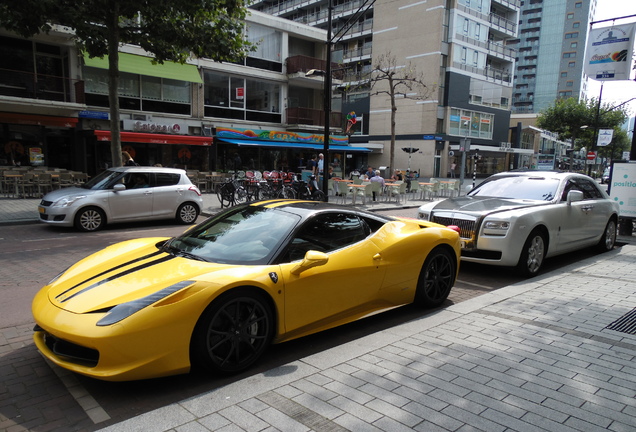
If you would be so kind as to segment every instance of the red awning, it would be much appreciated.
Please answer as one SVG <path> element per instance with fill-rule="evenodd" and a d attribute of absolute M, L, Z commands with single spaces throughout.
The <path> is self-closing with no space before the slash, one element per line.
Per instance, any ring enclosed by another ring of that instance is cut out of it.
<path fill-rule="evenodd" d="M 132 142 L 145 143 L 168 144 L 196 145 L 205 146 L 212 146 L 213 137 L 206 137 L 182 135 L 174 135 L 130 132 L 120 132 L 121 142 Z M 94 133 L 98 141 L 111 141 L 111 132 L 104 130 L 95 130 Z"/>
<path fill-rule="evenodd" d="M 18 124 L 25 125 L 53 126 L 56 127 L 75 127 L 78 122 L 78 118 L 68 117 L 61 117 L 38 115 L 14 113 L 0 113 L 0 123 Z"/>

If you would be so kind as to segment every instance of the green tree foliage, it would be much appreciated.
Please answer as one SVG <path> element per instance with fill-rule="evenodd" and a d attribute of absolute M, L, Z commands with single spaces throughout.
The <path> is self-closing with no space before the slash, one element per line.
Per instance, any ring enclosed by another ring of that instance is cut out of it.
<path fill-rule="evenodd" d="M 628 117 L 625 109 L 607 104 L 599 105 L 598 100 L 594 99 L 577 101 L 575 98 L 557 99 L 553 105 L 548 107 L 541 112 L 537 120 L 537 127 L 556 133 L 561 140 L 573 140 L 574 148 L 578 150 L 582 147 L 589 149 L 597 148 L 594 141 L 598 129 L 614 129 L 614 136 L 619 136 L 620 127 Z"/>
<path fill-rule="evenodd" d="M 60 25 L 71 29 L 78 46 L 92 58 L 109 55 L 109 93 L 112 142 L 111 149 L 114 166 L 121 165 L 121 152 L 118 92 L 119 77 L 118 48 L 123 44 L 136 44 L 151 54 L 158 63 L 169 61 L 184 63 L 189 57 L 200 57 L 218 61 L 235 61 L 245 56 L 252 46 L 244 39 L 244 21 L 247 11 L 243 0 L 54 0 L 10 0 L 0 3 L 0 26 L 27 38 L 50 30 L 52 25 Z"/>

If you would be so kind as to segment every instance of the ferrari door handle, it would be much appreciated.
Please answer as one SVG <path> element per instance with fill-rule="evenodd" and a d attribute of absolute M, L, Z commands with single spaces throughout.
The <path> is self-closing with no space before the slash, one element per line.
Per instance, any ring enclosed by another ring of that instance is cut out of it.
<path fill-rule="evenodd" d="M 382 258 L 381 254 L 380 253 L 376 253 L 373 257 L 373 260 L 381 260 Z"/>

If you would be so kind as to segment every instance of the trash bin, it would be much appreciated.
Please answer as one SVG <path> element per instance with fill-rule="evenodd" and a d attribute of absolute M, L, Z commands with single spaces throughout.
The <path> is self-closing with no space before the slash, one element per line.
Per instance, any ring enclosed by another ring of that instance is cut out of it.
<path fill-rule="evenodd" d="M 385 166 L 381 166 L 377 169 L 380 171 L 380 176 L 386 179 L 391 177 L 390 167 Z"/>

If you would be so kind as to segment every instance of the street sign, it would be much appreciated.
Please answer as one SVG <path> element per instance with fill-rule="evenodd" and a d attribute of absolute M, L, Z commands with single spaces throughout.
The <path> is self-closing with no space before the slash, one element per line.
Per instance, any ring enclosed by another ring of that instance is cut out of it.
<path fill-rule="evenodd" d="M 610 144 L 612 140 L 614 130 L 612 129 L 600 129 L 598 133 L 597 142 L 597 146 L 606 146 Z"/>
<path fill-rule="evenodd" d="M 592 151 L 588 151 L 586 156 L 587 160 L 588 160 L 592 161 L 596 159 L 596 152 Z"/>

